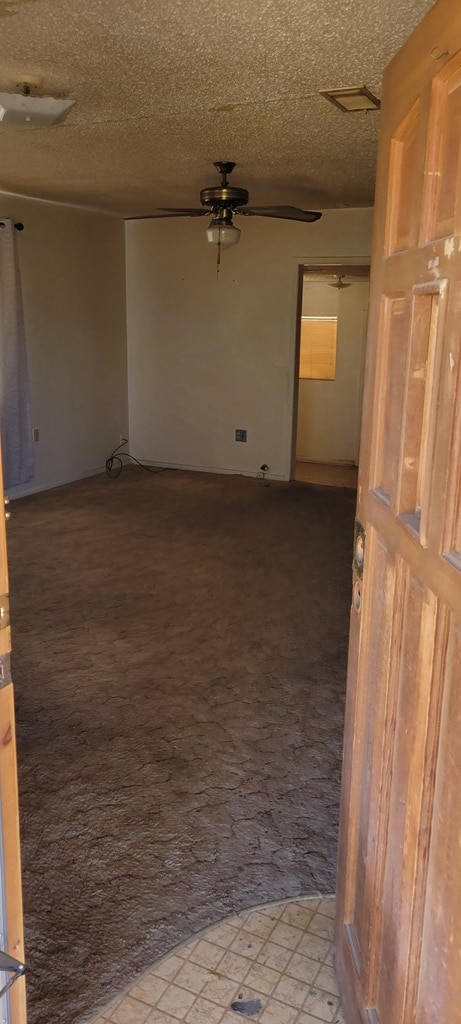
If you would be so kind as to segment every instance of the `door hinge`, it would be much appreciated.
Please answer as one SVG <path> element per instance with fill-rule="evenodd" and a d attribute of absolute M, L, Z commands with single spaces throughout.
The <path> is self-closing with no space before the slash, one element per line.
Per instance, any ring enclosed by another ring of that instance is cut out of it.
<path fill-rule="evenodd" d="M 1 689 L 7 686 L 12 682 L 11 669 L 11 658 L 10 653 L 6 653 L 0 656 L 0 689 Z"/>
<path fill-rule="evenodd" d="M 0 950 L 0 972 L 12 975 L 0 989 L 0 998 L 4 995 L 11 986 L 25 973 L 26 969 L 25 964 L 17 960 L 2 950 Z"/>

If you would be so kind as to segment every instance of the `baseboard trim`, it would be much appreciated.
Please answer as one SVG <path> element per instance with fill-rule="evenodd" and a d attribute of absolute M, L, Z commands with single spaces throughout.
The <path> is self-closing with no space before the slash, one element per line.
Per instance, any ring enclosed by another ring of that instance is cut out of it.
<path fill-rule="evenodd" d="M 192 464 L 184 464 L 143 459 L 135 456 L 142 464 L 153 468 L 178 470 L 194 472 L 200 472 L 219 475 L 228 475 L 243 476 L 253 478 L 258 478 L 258 471 L 251 471 L 235 468 L 212 467 Z M 288 482 L 290 478 L 280 474 L 266 473 L 263 478 L 267 481 L 275 481 Z"/>
<path fill-rule="evenodd" d="M 24 484 L 8 490 L 8 495 L 11 501 L 45 491 L 50 490 L 100 474 L 105 473 L 107 467 L 102 466 L 80 473 L 76 476 L 72 476 L 51 482 L 35 484 Z M 210 474 L 242 476 L 257 479 L 258 473 L 244 470 L 219 467 L 213 467 L 138 459 L 141 464 L 152 468 L 178 470 L 194 472 L 201 472 Z M 264 477 L 265 481 L 284 482 L 289 482 L 289 477 L 278 474 L 267 473 Z M 130 465 L 129 460 L 124 466 Z"/>
<path fill-rule="evenodd" d="M 304 464 L 321 465 L 336 466 L 350 468 L 357 468 L 358 464 L 353 461 L 349 460 L 330 460 L 328 461 L 315 459 L 302 457 L 296 457 L 295 461 Z"/>
<path fill-rule="evenodd" d="M 101 474 L 105 472 L 105 464 L 99 467 L 73 476 L 52 482 L 33 484 L 35 483 L 21 485 L 5 490 L 11 501 L 32 495 L 36 493 L 53 489 L 71 483 L 97 475 Z"/>

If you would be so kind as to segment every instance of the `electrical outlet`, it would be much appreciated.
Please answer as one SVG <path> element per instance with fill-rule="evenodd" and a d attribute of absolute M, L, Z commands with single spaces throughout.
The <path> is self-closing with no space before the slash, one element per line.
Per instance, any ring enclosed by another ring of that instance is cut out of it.
<path fill-rule="evenodd" d="M 39 428 L 33 428 L 32 435 L 33 433 L 33 441 L 35 442 L 39 442 L 40 438 L 40 433 Z"/>
<path fill-rule="evenodd" d="M 239 428 L 235 430 L 235 441 L 238 442 L 246 442 L 247 440 L 247 431 L 248 430 Z"/>
<path fill-rule="evenodd" d="M 128 438 L 124 435 L 122 434 L 123 433 L 119 434 L 119 443 L 120 445 L 129 443 L 128 442 Z"/>

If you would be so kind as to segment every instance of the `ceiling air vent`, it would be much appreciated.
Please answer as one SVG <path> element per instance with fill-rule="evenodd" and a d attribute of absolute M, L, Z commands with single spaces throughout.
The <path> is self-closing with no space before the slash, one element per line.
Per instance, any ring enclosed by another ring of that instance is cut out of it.
<path fill-rule="evenodd" d="M 364 86 L 357 86 L 357 87 L 334 89 L 326 91 L 320 91 L 320 94 L 342 111 L 347 113 L 380 109 L 380 100 Z"/>

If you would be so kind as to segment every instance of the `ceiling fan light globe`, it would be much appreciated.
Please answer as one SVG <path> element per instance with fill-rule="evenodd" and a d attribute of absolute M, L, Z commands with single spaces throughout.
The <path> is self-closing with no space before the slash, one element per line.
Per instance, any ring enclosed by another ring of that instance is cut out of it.
<path fill-rule="evenodd" d="M 233 225 L 225 225 L 211 224 L 206 230 L 207 241 L 211 244 L 220 245 L 226 248 L 239 243 L 241 231 Z"/>

